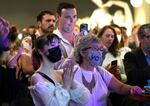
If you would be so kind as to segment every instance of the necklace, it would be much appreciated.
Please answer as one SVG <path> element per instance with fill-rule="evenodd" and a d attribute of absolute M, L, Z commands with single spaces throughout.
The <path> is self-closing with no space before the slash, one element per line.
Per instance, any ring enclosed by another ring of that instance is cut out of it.
<path fill-rule="evenodd" d="M 85 87 L 89 89 L 89 90 L 92 95 L 92 91 L 95 86 L 96 83 L 95 80 L 94 74 L 92 74 L 92 78 L 91 82 L 87 82 L 82 72 L 82 81 Z"/>

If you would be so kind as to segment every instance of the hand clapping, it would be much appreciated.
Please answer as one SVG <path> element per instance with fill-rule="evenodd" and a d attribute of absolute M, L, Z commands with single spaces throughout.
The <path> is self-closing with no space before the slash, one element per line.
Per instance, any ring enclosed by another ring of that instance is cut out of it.
<path fill-rule="evenodd" d="M 63 87 L 68 90 L 70 89 L 73 83 L 73 81 L 76 70 L 74 72 L 73 70 L 74 64 L 72 62 L 68 63 L 68 66 L 64 67 L 63 68 L 63 77 L 62 75 L 63 83 Z"/>

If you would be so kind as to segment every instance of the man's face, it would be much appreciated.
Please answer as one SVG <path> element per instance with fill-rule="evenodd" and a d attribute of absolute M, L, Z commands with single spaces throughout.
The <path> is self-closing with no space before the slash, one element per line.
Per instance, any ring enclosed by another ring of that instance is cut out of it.
<path fill-rule="evenodd" d="M 150 54 L 150 28 L 146 28 L 148 29 L 145 29 L 145 34 L 144 39 L 141 40 L 141 44 L 147 52 L 148 50 Z"/>
<path fill-rule="evenodd" d="M 75 8 L 71 9 L 62 9 L 61 14 L 61 16 L 58 16 L 59 24 L 60 31 L 61 30 L 64 32 L 68 33 L 73 32 L 77 19 L 77 12 Z"/>
<path fill-rule="evenodd" d="M 45 16 L 44 14 L 42 21 L 39 22 L 39 26 L 42 30 L 44 33 L 50 33 L 48 32 L 52 33 L 54 31 L 55 27 L 56 19 L 54 15 L 52 15 L 46 14 Z"/>

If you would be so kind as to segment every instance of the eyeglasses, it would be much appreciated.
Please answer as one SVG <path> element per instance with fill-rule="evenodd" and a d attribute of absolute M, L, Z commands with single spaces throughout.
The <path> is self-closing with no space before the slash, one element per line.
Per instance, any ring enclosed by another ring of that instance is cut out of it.
<path fill-rule="evenodd" d="M 103 50 L 102 48 L 90 47 L 88 47 L 81 50 L 85 51 L 89 49 L 100 51 L 104 51 Z"/>

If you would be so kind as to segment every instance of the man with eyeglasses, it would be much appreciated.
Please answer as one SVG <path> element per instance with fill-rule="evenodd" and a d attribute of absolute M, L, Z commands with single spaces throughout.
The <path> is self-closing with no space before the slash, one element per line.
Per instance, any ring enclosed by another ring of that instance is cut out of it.
<path fill-rule="evenodd" d="M 126 54 L 124 58 L 125 72 L 126 70 L 127 78 L 127 83 L 131 85 L 137 85 L 141 87 L 142 88 L 144 88 L 144 86 L 148 85 L 147 82 L 148 79 L 150 79 L 150 22 L 149 24 L 145 24 L 140 27 L 138 33 L 138 38 L 140 42 L 140 47 L 133 51 Z M 141 103 L 137 106 L 150 106 L 150 102 L 147 103 L 143 102 L 139 102 Z M 133 104 L 132 106 L 134 106 Z"/>

